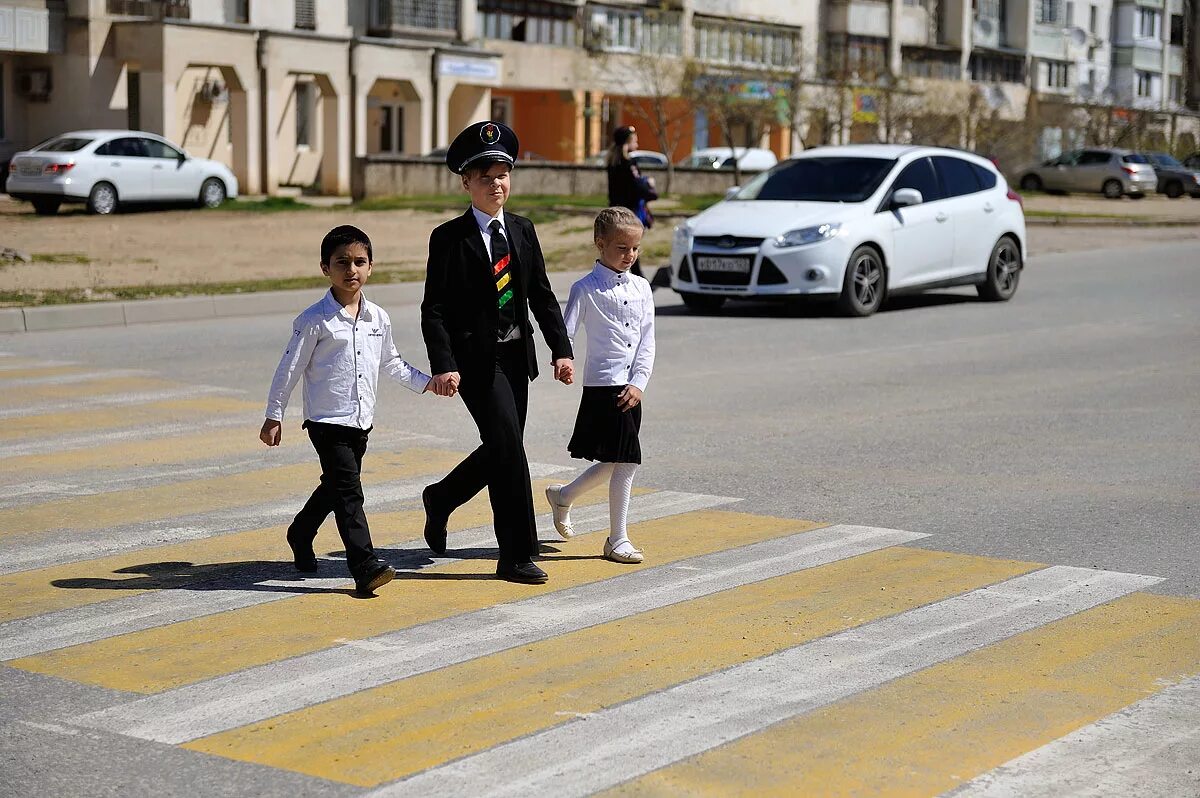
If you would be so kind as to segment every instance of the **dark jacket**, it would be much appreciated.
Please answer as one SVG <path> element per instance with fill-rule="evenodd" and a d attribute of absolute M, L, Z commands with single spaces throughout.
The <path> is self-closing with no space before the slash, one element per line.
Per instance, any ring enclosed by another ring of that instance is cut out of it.
<path fill-rule="evenodd" d="M 489 379 L 494 370 L 498 317 L 497 294 L 486 248 L 470 207 L 465 214 L 437 227 L 431 234 L 424 299 L 421 307 L 423 335 L 428 352 L 432 375 L 455 371 Z M 543 255 L 531 220 L 506 211 L 504 216 L 511 254 L 515 263 L 514 278 L 517 319 L 527 351 L 530 380 L 538 375 L 530 311 L 536 319 L 554 359 L 573 357 L 558 301 L 548 281 Z"/>
<path fill-rule="evenodd" d="M 657 198 L 657 194 L 649 185 L 646 179 L 642 177 L 638 168 L 631 159 L 623 159 L 607 167 L 608 181 L 608 205 L 624 207 L 636 212 L 639 200 L 649 201 Z"/>

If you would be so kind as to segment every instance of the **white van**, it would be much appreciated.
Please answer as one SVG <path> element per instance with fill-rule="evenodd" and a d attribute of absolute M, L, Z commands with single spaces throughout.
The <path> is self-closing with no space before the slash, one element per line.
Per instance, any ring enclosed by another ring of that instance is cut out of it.
<path fill-rule="evenodd" d="M 735 153 L 740 169 L 747 171 L 763 171 L 776 165 L 778 159 L 770 149 L 741 147 L 733 148 L 725 146 L 698 149 L 677 165 L 687 168 L 714 169 L 733 169 Z"/>

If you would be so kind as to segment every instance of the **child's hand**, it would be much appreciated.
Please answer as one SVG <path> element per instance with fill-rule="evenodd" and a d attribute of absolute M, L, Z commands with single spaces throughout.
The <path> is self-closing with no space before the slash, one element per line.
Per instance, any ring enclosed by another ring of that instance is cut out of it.
<path fill-rule="evenodd" d="M 428 389 L 431 389 L 436 395 L 446 397 L 452 397 L 456 395 L 460 379 L 459 372 L 456 371 L 435 375 L 430 382 Z"/>
<path fill-rule="evenodd" d="M 269 446 L 279 446 L 281 439 L 281 422 L 273 419 L 266 419 L 263 424 L 260 430 L 260 440 L 265 444 Z"/>
<path fill-rule="evenodd" d="M 573 360 L 569 358 L 561 358 L 553 361 L 554 373 L 554 378 L 564 384 L 569 385 L 573 383 Z"/>
<path fill-rule="evenodd" d="M 643 394 L 641 390 L 632 384 L 628 384 L 620 393 L 617 398 L 618 408 L 623 412 L 627 411 L 640 404 Z"/>

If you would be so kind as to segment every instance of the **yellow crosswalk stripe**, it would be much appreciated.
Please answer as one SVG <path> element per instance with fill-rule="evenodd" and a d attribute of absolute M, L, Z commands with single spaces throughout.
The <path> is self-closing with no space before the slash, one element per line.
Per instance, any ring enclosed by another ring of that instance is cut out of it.
<path fill-rule="evenodd" d="M 92 530 L 221 509 L 253 505 L 306 493 L 316 487 L 320 473 L 320 465 L 314 461 L 259 470 L 248 474 L 234 474 L 153 487 L 76 497 L 38 504 L 21 506 L 0 511 L 0 539 L 61 529 Z M 457 452 L 422 449 L 407 449 L 399 452 L 381 452 L 364 462 L 362 480 L 365 485 L 448 470 L 462 458 Z"/>
<path fill-rule="evenodd" d="M 34 379 L 86 373 L 90 369 L 77 365 L 63 365 L 59 366 L 52 366 L 4 369 L 0 370 L 0 383 L 21 380 Z"/>
<path fill-rule="evenodd" d="M 124 428 L 135 428 L 142 425 L 167 421 L 189 421 L 201 416 L 214 416 L 226 414 L 245 415 L 249 426 L 255 417 L 262 414 L 262 404 L 231 398 L 212 396 L 151 402 L 128 407 L 96 408 L 80 412 L 67 411 L 0 419 L 0 441 L 12 441 L 47 437 L 73 431 Z"/>
<path fill-rule="evenodd" d="M 77 382 L 67 385 L 41 384 L 26 385 L 7 390 L 0 403 L 4 408 L 35 407 L 39 402 L 60 401 L 79 396 L 101 396 L 134 393 L 185 387 L 182 383 L 151 377 L 125 376 L 127 377 L 101 378 Z M 1 375 L 9 372 L 0 371 Z"/>
<path fill-rule="evenodd" d="M 279 562 L 290 568 L 290 553 L 285 540 L 286 526 L 274 526 L 134 551 L 87 561 L 0 576 L 0 623 L 161 589 L 187 587 L 205 577 L 217 578 L 223 574 L 234 574 L 244 563 Z M 424 511 L 419 509 L 367 514 L 374 544 L 379 547 L 412 541 L 422 542 Z M 491 508 L 485 491 L 453 514 L 447 529 L 454 532 L 491 523 Z M 341 542 L 331 516 L 323 526 L 314 545 L 318 554 L 341 550 Z M 604 491 L 594 491 L 581 498 L 575 506 L 584 507 L 608 501 Z M 540 496 L 547 485 L 559 480 L 544 479 L 533 481 L 534 496 Z M 635 495 L 649 494 L 649 489 L 635 488 Z M 344 575 L 340 569 L 331 575 Z"/>
<path fill-rule="evenodd" d="M 4 472 L 0 477 L 0 485 L 26 482 L 33 478 L 103 469 L 119 464 L 134 468 L 146 468 L 165 465 L 179 465 L 199 461 L 219 462 L 232 457 L 263 453 L 265 448 L 253 429 L 244 426 L 217 428 L 195 433 L 162 437 L 128 439 L 86 448 L 42 454 L 4 458 L 0 450 L 0 459 Z M 307 440 L 293 440 L 284 445 L 307 445 Z M 294 434 L 290 428 L 284 432 Z"/>
<path fill-rule="evenodd" d="M 365 787 L 396 779 L 567 721 L 579 713 L 591 712 L 837 631 L 1028 572 L 1034 564 L 896 547 L 678 604 L 452 666 L 186 744 L 191 749 Z"/>
<path fill-rule="evenodd" d="M 324 592 L 214 615 L 9 662 L 11 666 L 81 682 L 136 692 L 154 693 L 250 667 L 330 647 L 345 639 L 359 639 L 523 598 L 605 579 L 628 571 L 599 557 L 600 540 L 592 534 L 562 546 L 563 554 L 542 557 L 553 579 L 544 586 L 517 585 L 493 579 L 495 561 L 488 559 L 465 560 L 434 567 L 395 581 L 370 601 L 351 601 L 344 594 Z M 671 516 L 631 526 L 631 536 L 643 543 L 651 562 L 658 565 L 818 527 L 814 522 L 713 510 Z"/>
<path fill-rule="evenodd" d="M 930 796 L 949 790 L 975 776 L 1200 672 L 1200 601 L 1141 594 L 1133 594 L 919 672 L 626 783 L 604 794 L 639 796 L 715 795 Z"/>

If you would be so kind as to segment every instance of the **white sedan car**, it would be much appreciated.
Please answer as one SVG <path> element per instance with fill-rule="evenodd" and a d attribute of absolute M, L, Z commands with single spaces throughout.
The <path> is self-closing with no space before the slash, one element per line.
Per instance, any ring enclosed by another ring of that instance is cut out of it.
<path fill-rule="evenodd" d="M 856 145 L 810 149 L 763 173 L 675 230 L 670 265 L 671 286 L 692 310 L 713 312 L 729 298 L 807 296 L 836 298 L 847 315 L 866 316 L 876 311 L 888 296 L 950 286 L 974 285 L 984 299 L 1004 301 L 1015 294 L 1026 254 L 1026 230 L 1021 200 L 990 161 L 959 150 L 897 145 Z"/>
<path fill-rule="evenodd" d="M 125 130 L 89 130 L 68 133 L 52 138 L 27 151 L 16 153 L 10 161 L 7 191 L 13 198 L 30 201 L 38 214 L 54 214 L 63 202 L 84 202 L 92 213 L 111 214 L 123 203 L 194 201 L 205 207 L 215 207 L 238 194 L 238 181 L 226 165 L 208 159 L 192 157 L 161 137 L 145 132 Z"/>

